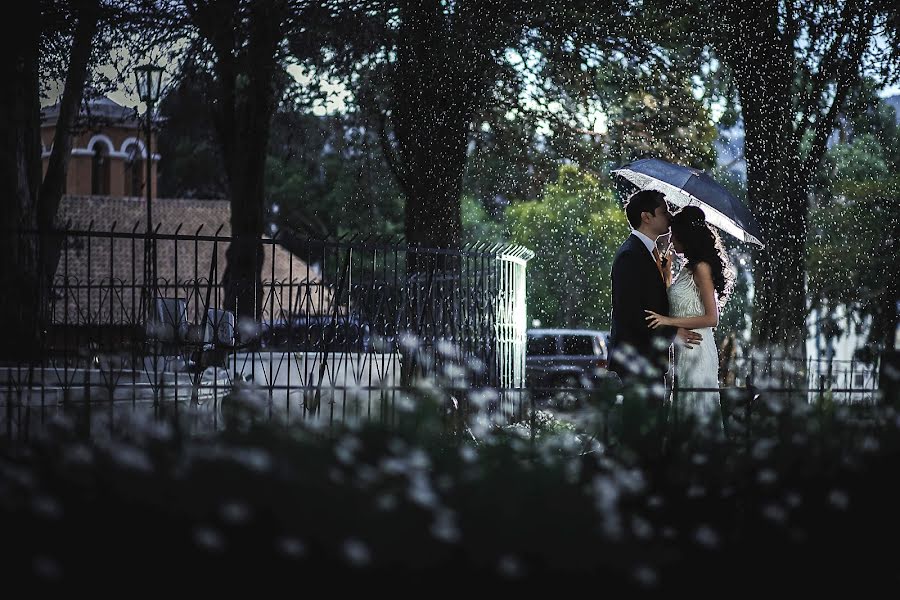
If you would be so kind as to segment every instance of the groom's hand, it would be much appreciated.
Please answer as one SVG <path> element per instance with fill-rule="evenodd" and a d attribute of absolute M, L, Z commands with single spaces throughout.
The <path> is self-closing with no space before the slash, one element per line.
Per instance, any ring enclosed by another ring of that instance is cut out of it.
<path fill-rule="evenodd" d="M 699 344 L 702 340 L 702 336 L 698 333 L 692 330 L 678 327 L 676 336 L 677 340 L 684 346 L 690 349 Z"/>

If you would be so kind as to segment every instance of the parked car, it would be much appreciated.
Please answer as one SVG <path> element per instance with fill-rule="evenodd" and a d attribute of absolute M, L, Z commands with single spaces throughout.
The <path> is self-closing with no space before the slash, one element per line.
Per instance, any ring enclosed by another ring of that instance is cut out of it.
<path fill-rule="evenodd" d="M 354 315 L 334 315 L 323 315 L 297 316 L 290 320 L 280 319 L 273 323 L 263 322 L 261 329 L 261 339 L 263 347 L 289 351 L 319 352 L 325 350 L 333 352 L 391 352 L 394 347 L 394 336 L 379 334 L 378 328 Z"/>
<path fill-rule="evenodd" d="M 273 323 L 264 322 L 262 326 L 262 341 L 264 347 L 295 351 L 321 351 L 327 349 L 331 351 L 365 351 L 369 344 L 369 327 L 354 317 L 323 315 L 312 315 L 278 320 Z"/>
<path fill-rule="evenodd" d="M 608 332 L 600 330 L 576 329 L 529 329 L 527 333 L 526 360 L 526 381 L 529 388 L 538 392 L 548 392 L 554 388 L 585 388 L 593 386 L 608 375 L 607 367 L 608 353 L 607 340 Z"/>

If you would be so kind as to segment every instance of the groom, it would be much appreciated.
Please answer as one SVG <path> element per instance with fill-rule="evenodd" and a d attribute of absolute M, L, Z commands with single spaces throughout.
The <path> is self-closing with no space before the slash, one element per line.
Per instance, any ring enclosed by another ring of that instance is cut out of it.
<path fill-rule="evenodd" d="M 609 370 L 615 372 L 626 387 L 641 384 L 648 393 L 648 408 L 662 407 L 665 391 L 665 374 L 668 369 L 669 347 L 676 337 L 690 349 L 703 338 L 694 331 L 670 327 L 649 328 L 645 319 L 647 309 L 668 316 L 669 306 L 667 287 L 669 269 L 657 248 L 657 238 L 669 232 L 670 214 L 663 193 L 651 190 L 640 190 L 631 195 L 625 205 L 626 216 L 633 231 L 616 253 L 612 268 L 612 307 L 609 360 Z"/>

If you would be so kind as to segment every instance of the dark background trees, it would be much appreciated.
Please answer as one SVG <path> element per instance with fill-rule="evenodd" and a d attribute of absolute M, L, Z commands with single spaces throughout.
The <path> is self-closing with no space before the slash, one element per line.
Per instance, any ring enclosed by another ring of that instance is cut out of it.
<path fill-rule="evenodd" d="M 514 113 L 527 111 L 522 94 L 530 85 L 531 63 L 535 63 L 543 81 L 533 86 L 547 96 L 563 97 L 565 88 L 581 70 L 569 68 L 585 57 L 615 52 L 637 55 L 643 43 L 626 11 L 599 3 L 496 2 L 413 2 L 393 1 L 344 3 L 320 35 L 326 48 L 316 66 L 336 74 L 353 86 L 357 106 L 368 118 L 370 128 L 378 133 L 385 158 L 405 199 L 405 235 L 410 242 L 435 246 L 457 246 L 461 239 L 460 201 L 469 145 L 487 112 L 498 109 Z M 311 44 L 309 34 L 294 37 L 291 45 L 301 53 Z"/>
<path fill-rule="evenodd" d="M 808 242 L 809 305 L 817 317 L 816 329 L 824 334 L 825 353 L 834 350 L 828 347 L 836 334 L 850 332 L 864 336 L 865 344 L 859 348 L 857 357 L 871 362 L 882 352 L 893 347 L 898 323 L 898 300 L 900 296 L 900 275 L 895 265 L 900 248 L 900 129 L 894 108 L 878 98 L 875 85 L 869 79 L 850 94 L 846 107 L 839 116 L 838 142 L 828 149 L 814 181 Z"/>
<path fill-rule="evenodd" d="M 163 103 L 161 194 L 230 199 L 235 239 L 253 240 L 272 223 L 312 235 L 403 232 L 415 244 L 454 246 L 474 235 L 511 239 L 516 205 L 558 198 L 559 165 L 571 164 L 609 189 L 608 168 L 648 154 L 707 168 L 715 166 L 715 123 L 741 122 L 744 133 L 748 200 L 764 229 L 768 248 L 755 254 L 753 274 L 755 344 L 759 347 L 802 347 L 807 309 L 834 291 L 814 276 L 812 210 L 839 210 L 825 196 L 891 198 L 891 187 L 854 193 L 879 174 L 869 169 L 874 156 L 895 170 L 896 147 L 887 128 L 868 131 L 879 143 L 876 152 L 862 138 L 884 110 L 861 98 L 865 73 L 877 88 L 896 79 L 896 9 L 884 2 L 742 4 L 674 2 L 598 7 L 591 3 L 369 2 L 260 1 L 50 2 L 38 3 L 31 29 L 23 26 L 6 63 L 10 79 L 22 82 L 4 103 L 7 226 L 51 224 L 65 172 L 66 138 L 74 129 L 61 128 L 46 178 L 39 178 L 40 148 L 34 144 L 40 87 L 46 78 L 72 84 L 63 87 L 61 121 L 73 119 L 79 93 L 103 93 L 97 61 L 129 50 L 128 58 L 114 60 L 120 80 L 131 75 L 127 67 L 166 46 L 173 83 Z M 255 317 L 259 259 L 253 243 L 238 242 L 229 250 L 228 295 L 238 312 Z M 7 235 L 3 255 L 17 281 L 37 264 L 37 248 L 22 252 Z M 343 107 L 322 112 L 323 83 L 348 90 Z M 828 189 L 815 178 L 824 168 L 843 173 Z M 852 136 L 836 140 L 831 133 L 855 115 Z M 872 303 L 888 308 L 889 284 Z M 302 84 L 292 78 L 296 67 L 310 75 Z M 543 285 L 535 268 L 535 290 Z M 803 282 L 810 276 L 809 300 Z"/>
<path fill-rule="evenodd" d="M 16 345 L 5 345 L 0 352 L 29 357 L 37 353 L 40 332 L 44 324 L 47 294 L 43 293 L 55 270 L 59 253 L 58 241 L 51 234 L 63 193 L 73 136 L 86 124 L 78 116 L 81 102 L 87 96 L 103 93 L 112 83 L 98 71 L 97 66 L 107 59 L 116 62 L 115 54 L 149 45 L 165 46 L 167 35 L 177 35 L 177 28 L 166 28 L 167 19 L 152 6 L 138 1 L 110 2 L 99 0 L 43 0 L 29 4 L 13 35 L 9 36 L 0 61 L 10 92 L 0 104 L 0 129 L 3 140 L 0 158 L 3 193 L 0 222 L 0 283 L 7 292 L 0 303 L 0 310 L 7 315 L 12 337 L 20 342 Z M 42 147 L 39 133 L 41 101 L 53 83 L 61 83 L 62 89 L 58 97 L 58 119 L 46 173 L 42 173 Z"/>
<path fill-rule="evenodd" d="M 258 320 L 261 309 L 262 288 L 259 284 L 263 255 L 259 241 L 264 231 L 265 168 L 271 121 L 282 89 L 286 86 L 287 76 L 284 71 L 283 38 L 298 8 L 288 1 L 236 0 L 228 2 L 210 2 L 187 0 L 185 6 L 188 18 L 197 35 L 192 59 L 210 75 L 204 79 L 207 100 L 222 162 L 231 208 L 231 242 L 226 252 L 227 263 L 223 277 L 225 307 L 239 316 Z"/>
<path fill-rule="evenodd" d="M 860 85 L 866 68 L 874 72 L 882 84 L 896 82 L 897 48 L 897 10 L 892 3 L 863 0 L 848 2 L 762 2 L 666 3 L 672 14 L 686 15 L 697 46 L 708 46 L 733 84 L 744 127 L 744 142 L 747 165 L 747 200 L 759 221 L 768 248 L 754 252 L 754 296 L 753 337 L 756 348 L 783 356 L 805 358 L 807 300 L 805 283 L 809 213 L 809 198 L 814 176 L 825 155 L 827 143 L 850 92 Z"/>

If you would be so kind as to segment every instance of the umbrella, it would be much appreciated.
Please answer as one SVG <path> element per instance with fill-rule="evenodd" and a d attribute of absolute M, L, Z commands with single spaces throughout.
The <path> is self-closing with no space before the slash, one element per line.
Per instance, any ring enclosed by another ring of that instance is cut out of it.
<path fill-rule="evenodd" d="M 650 158 L 636 161 L 612 171 L 611 173 L 627 180 L 642 189 L 656 190 L 663 193 L 668 201 L 680 207 L 691 205 L 699 206 L 705 213 L 707 222 L 727 232 L 742 241 L 753 243 L 763 247 L 762 237 L 755 219 L 747 207 L 726 189 L 703 171 L 671 163 L 660 159 Z"/>

